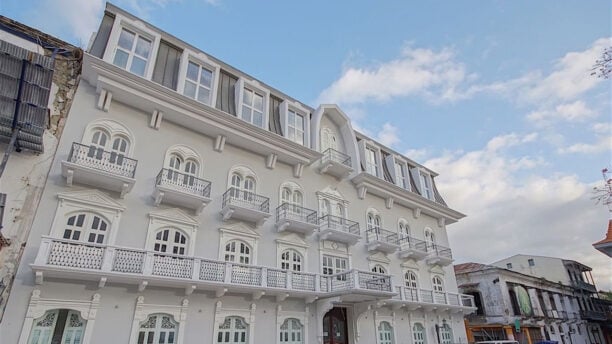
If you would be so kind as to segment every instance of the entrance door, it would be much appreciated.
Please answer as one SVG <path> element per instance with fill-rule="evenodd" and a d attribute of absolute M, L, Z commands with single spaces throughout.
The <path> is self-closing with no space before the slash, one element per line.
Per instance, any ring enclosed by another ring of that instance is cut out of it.
<path fill-rule="evenodd" d="M 323 344 L 348 344 L 348 337 L 347 324 L 346 309 L 344 308 L 335 307 L 328 312 L 327 312 L 323 319 Z"/>

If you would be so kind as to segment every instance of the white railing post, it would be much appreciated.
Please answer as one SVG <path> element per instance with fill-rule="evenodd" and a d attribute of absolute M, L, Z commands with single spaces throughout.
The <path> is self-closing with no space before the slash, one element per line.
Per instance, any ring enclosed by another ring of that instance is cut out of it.
<path fill-rule="evenodd" d="M 292 285 L 293 275 L 293 271 L 289 270 L 288 269 L 286 276 L 286 289 L 289 290 L 293 289 Z"/>
<path fill-rule="evenodd" d="M 354 289 L 358 289 L 360 288 L 359 279 L 359 271 L 357 270 L 352 270 L 354 271 L 350 272 L 353 276 L 353 287 Z"/>
<path fill-rule="evenodd" d="M 422 302 L 422 298 L 421 291 L 423 289 L 417 288 L 413 290 L 417 291 L 416 292 L 417 300 L 418 302 Z"/>
<path fill-rule="evenodd" d="M 314 279 L 314 288 L 315 292 L 320 292 L 320 278 L 321 278 L 319 274 L 315 274 Z"/>
<path fill-rule="evenodd" d="M 42 238 L 38 252 L 35 261 L 35 265 L 46 265 L 47 263 L 52 244 L 52 240 L 49 238 Z"/>
<path fill-rule="evenodd" d="M 201 259 L 195 258 L 193 258 L 192 276 L 192 280 L 199 280 L 200 271 L 201 265 Z"/>
<path fill-rule="evenodd" d="M 261 275 L 261 286 L 263 287 L 267 287 L 267 267 L 261 267 L 259 270 L 259 271 Z"/>
<path fill-rule="evenodd" d="M 115 255 L 116 249 L 115 247 L 107 246 L 105 249 L 102 262 L 101 271 L 112 271 L 112 267 Z"/>
<path fill-rule="evenodd" d="M 445 304 L 448 304 L 446 305 L 450 304 L 448 292 L 445 292 L 444 295 L 444 300 Z"/>
<path fill-rule="evenodd" d="M 143 275 L 147 276 L 152 275 L 153 271 L 154 263 L 154 253 L 149 251 L 145 252 L 143 271 Z"/>
<path fill-rule="evenodd" d="M 229 284 L 230 284 L 232 279 L 233 267 L 231 263 L 230 262 L 226 262 L 225 265 L 225 279 L 224 283 Z"/>
<path fill-rule="evenodd" d="M 406 301 L 406 292 L 405 287 L 401 286 L 399 287 L 400 293 L 400 298 L 402 301 Z"/>

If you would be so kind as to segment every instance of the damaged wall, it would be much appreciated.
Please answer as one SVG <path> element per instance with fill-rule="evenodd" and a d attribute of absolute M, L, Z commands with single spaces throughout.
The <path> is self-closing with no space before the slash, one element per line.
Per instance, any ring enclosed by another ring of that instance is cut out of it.
<path fill-rule="evenodd" d="M 15 272 L 19 264 L 23 248 L 28 237 L 30 229 L 51 164 L 78 84 L 81 68 L 82 52 L 79 48 L 4 17 L 0 16 L 0 39 L 45 56 L 54 56 L 53 79 L 48 104 L 49 125 L 43 135 L 44 152 L 36 153 L 25 149 L 20 152 L 13 152 L 10 156 L 4 173 L 0 179 L 0 192 L 7 195 L 1 234 L 10 244 L 0 249 L 0 322 L 2 317 Z M 0 147 L 0 155 L 5 153 L 8 144 L 2 143 Z M 60 152 L 61 155 L 69 152 Z"/>

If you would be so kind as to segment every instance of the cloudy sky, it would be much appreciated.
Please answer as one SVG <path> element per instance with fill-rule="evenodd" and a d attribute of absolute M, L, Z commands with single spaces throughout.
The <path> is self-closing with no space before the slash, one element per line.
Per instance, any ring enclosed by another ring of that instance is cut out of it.
<path fill-rule="evenodd" d="M 321 102 L 337 102 L 353 120 L 357 129 L 439 172 L 438 185 L 450 206 L 469 216 L 448 228 L 456 262 L 475 261 L 489 263 L 517 253 L 557 256 L 577 260 L 592 267 L 599 288 L 612 289 L 612 260 L 592 248 L 591 243 L 604 238 L 609 210 L 593 201 L 592 187 L 602 184 L 601 169 L 610 167 L 612 140 L 611 82 L 591 77 L 590 70 L 605 46 L 612 46 L 610 27 L 612 9 L 610 1 L 432 1 L 426 2 L 388 1 L 285 1 L 265 2 L 226 0 L 116 0 L 116 4 L 189 43 L 314 107 Z M 0 2 L 0 13 L 85 47 L 103 12 L 103 0 L 4 0 Z"/>

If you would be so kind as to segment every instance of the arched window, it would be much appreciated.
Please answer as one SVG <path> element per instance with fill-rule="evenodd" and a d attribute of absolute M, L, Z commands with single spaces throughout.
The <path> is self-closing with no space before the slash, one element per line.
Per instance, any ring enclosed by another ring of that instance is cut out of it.
<path fill-rule="evenodd" d="M 291 182 L 286 182 L 281 185 L 281 205 L 285 203 L 284 209 L 289 212 L 298 215 L 302 215 L 303 199 L 303 194 L 300 186 L 295 183 Z"/>
<path fill-rule="evenodd" d="M 114 137 L 112 146 L 110 152 L 111 152 L 110 157 L 110 162 L 115 163 L 121 165 L 125 156 L 127 155 L 129 147 L 129 142 L 126 138 L 118 136 L 120 137 Z"/>
<path fill-rule="evenodd" d="M 322 216 L 333 215 L 332 213 L 331 204 L 329 200 L 327 199 L 323 199 L 322 201 L 322 205 L 321 210 Z"/>
<path fill-rule="evenodd" d="M 413 343 L 416 344 L 425 344 L 427 343 L 424 326 L 420 323 L 415 323 L 413 327 Z"/>
<path fill-rule="evenodd" d="M 393 328 L 390 323 L 386 321 L 381 321 L 378 327 L 378 330 L 379 344 L 394 344 Z"/>
<path fill-rule="evenodd" d="M 284 321 L 280 328 L 280 343 L 293 344 L 303 344 L 303 326 L 298 319 L 290 318 Z"/>
<path fill-rule="evenodd" d="M 137 344 L 147 344 L 151 343 L 160 344 L 175 344 L 177 339 L 177 332 L 178 324 L 170 314 L 154 314 L 148 316 L 147 320 L 140 324 Z"/>
<path fill-rule="evenodd" d="M 303 257 L 300 253 L 292 249 L 288 249 L 281 254 L 281 269 L 286 270 L 299 271 L 303 271 L 302 266 Z"/>
<path fill-rule="evenodd" d="M 435 236 L 433 232 L 430 228 L 425 228 L 425 238 L 426 244 L 428 249 L 435 249 L 436 244 L 436 240 Z"/>
<path fill-rule="evenodd" d="M 410 235 L 410 228 L 408 224 L 405 220 L 401 220 L 398 225 L 399 235 L 401 237 L 409 237 Z"/>
<path fill-rule="evenodd" d="M 66 225 L 64 229 L 63 238 L 73 240 L 101 244 L 105 243 L 109 228 L 108 222 L 101 217 L 95 214 L 86 212 L 73 215 L 68 218 Z"/>
<path fill-rule="evenodd" d="M 418 278 L 416 274 L 412 271 L 407 271 L 404 275 L 404 280 L 406 288 L 410 288 L 414 289 L 418 288 Z"/>
<path fill-rule="evenodd" d="M 338 203 L 337 202 L 336 207 L 335 215 L 341 218 L 346 218 L 346 215 L 344 205 L 340 203 Z"/>
<path fill-rule="evenodd" d="M 225 261 L 238 263 L 245 264 L 250 264 L 251 260 L 251 250 L 249 246 L 245 243 L 241 241 L 237 240 L 232 240 L 225 245 Z"/>
<path fill-rule="evenodd" d="M 130 142 L 129 139 L 121 135 L 116 135 L 112 136 L 107 132 L 101 129 L 94 129 L 89 144 L 89 148 L 87 156 L 93 158 L 101 160 L 102 159 L 108 159 L 109 163 L 121 165 L 124 159 L 128 154 L 130 146 Z M 107 151 L 109 155 L 105 157 L 103 153 Z"/>
<path fill-rule="evenodd" d="M 444 323 L 443 325 L 439 327 L 440 336 L 441 344 L 449 344 L 453 343 L 453 341 L 452 330 L 448 324 Z"/>
<path fill-rule="evenodd" d="M 381 265 L 380 264 L 376 264 L 376 265 L 372 267 L 371 271 L 375 273 L 385 274 L 387 273 L 385 268 Z"/>
<path fill-rule="evenodd" d="M 439 276 L 435 276 L 432 278 L 432 282 L 433 290 L 437 292 L 443 292 L 444 290 L 443 282 L 441 278 Z"/>
<path fill-rule="evenodd" d="M 367 220 L 368 230 L 373 230 L 376 234 L 380 233 L 381 225 L 381 217 L 377 214 L 373 212 L 368 212 L 367 216 Z"/>
<path fill-rule="evenodd" d="M 180 255 L 185 255 L 187 250 L 188 244 L 187 236 L 181 231 L 177 229 L 171 228 L 165 228 L 160 230 L 156 232 L 154 247 L 154 251 L 164 253 L 170 253 Z"/>
<path fill-rule="evenodd" d="M 224 322 L 219 326 L 216 343 L 221 344 L 239 344 L 248 343 L 249 340 L 248 335 L 248 326 L 241 317 L 226 317 Z"/>
<path fill-rule="evenodd" d="M 339 150 L 337 137 L 335 135 L 329 128 L 322 128 L 321 131 L 321 152 L 323 152 L 330 148 L 338 151 Z"/>
<path fill-rule="evenodd" d="M 57 343 L 68 344 L 81 344 L 83 339 L 83 334 L 85 326 L 85 322 L 80 316 L 79 312 L 65 309 L 57 309 L 48 311 L 41 317 L 33 321 L 33 325 L 29 337 L 28 344 L 51 344 L 53 339 L 57 340 L 62 339 Z"/>
<path fill-rule="evenodd" d="M 92 137 L 88 153 L 88 157 L 94 157 L 97 159 L 101 159 L 109 141 L 109 134 L 99 129 L 94 131 Z"/>
<path fill-rule="evenodd" d="M 248 175 L 244 175 L 244 173 L 232 172 L 230 179 L 230 183 L 233 190 L 229 194 L 234 198 L 241 198 L 247 200 L 252 199 L 250 198 L 255 197 L 251 194 L 256 192 L 256 182 L 254 176 Z"/>

